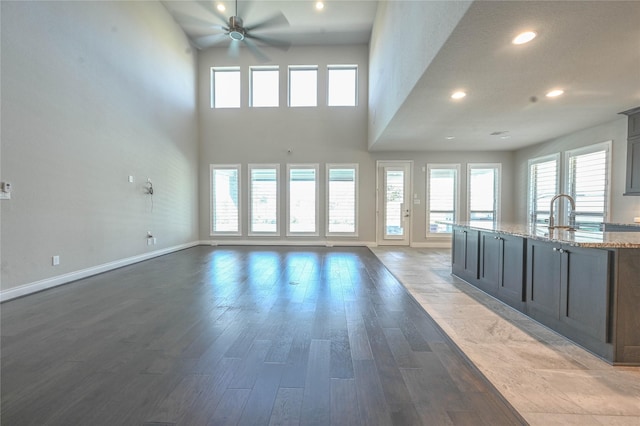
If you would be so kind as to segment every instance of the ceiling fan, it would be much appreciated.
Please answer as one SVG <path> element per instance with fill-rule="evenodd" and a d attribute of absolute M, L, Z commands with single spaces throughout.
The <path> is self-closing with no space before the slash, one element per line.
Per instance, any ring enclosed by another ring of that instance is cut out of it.
<path fill-rule="evenodd" d="M 284 50 L 288 50 L 291 44 L 289 41 L 281 40 L 255 34 L 258 31 L 278 27 L 285 27 L 289 26 L 289 22 L 283 13 L 279 12 L 257 23 L 245 26 L 243 20 L 238 14 L 238 0 L 235 0 L 235 14 L 227 18 L 214 7 L 213 2 L 201 0 L 197 2 L 206 10 L 215 16 L 225 25 L 213 25 L 209 22 L 205 22 L 200 19 L 181 15 L 176 17 L 180 21 L 186 21 L 197 22 L 200 24 L 206 23 L 207 27 L 221 31 L 217 33 L 199 37 L 193 40 L 193 41 L 199 49 L 210 47 L 228 40 L 229 42 L 228 54 L 231 56 L 237 56 L 239 52 L 239 48 L 241 44 L 245 45 L 252 53 L 256 58 L 263 62 L 270 60 L 259 48 L 256 43 L 258 43 Z"/>

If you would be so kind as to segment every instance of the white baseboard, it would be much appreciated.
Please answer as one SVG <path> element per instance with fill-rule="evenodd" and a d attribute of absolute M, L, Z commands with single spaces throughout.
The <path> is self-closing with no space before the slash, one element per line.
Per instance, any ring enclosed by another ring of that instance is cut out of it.
<path fill-rule="evenodd" d="M 261 239 L 259 240 L 201 240 L 199 245 L 222 246 L 324 246 L 328 247 L 339 246 L 364 246 L 368 247 L 375 246 L 376 242 L 364 241 L 333 241 L 311 240 L 267 240 Z"/>
<path fill-rule="evenodd" d="M 156 257 L 170 253 L 199 245 L 197 241 L 146 253 L 80 270 L 30 283 L 6 290 L 0 292 L 0 302 L 9 300 L 44 290 L 64 284 L 94 275 L 136 263 Z"/>

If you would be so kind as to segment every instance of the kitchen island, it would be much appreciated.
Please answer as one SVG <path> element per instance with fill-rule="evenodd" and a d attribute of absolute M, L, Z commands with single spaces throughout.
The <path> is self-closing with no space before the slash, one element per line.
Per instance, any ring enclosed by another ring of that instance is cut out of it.
<path fill-rule="evenodd" d="M 640 233 L 551 230 L 545 226 L 529 226 L 505 224 L 458 223 L 453 225 L 452 252 L 452 273 L 464 280 L 579 344 L 613 364 L 626 365 L 640 365 Z"/>

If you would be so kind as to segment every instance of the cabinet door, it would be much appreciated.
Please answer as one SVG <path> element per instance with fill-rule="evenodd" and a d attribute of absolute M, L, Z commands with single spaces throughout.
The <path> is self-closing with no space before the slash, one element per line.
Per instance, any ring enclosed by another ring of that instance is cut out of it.
<path fill-rule="evenodd" d="M 514 302 L 525 302 L 524 270 L 525 252 L 525 239 L 520 237 L 505 235 L 501 235 L 499 240 L 501 247 L 501 274 L 498 284 L 498 292 L 500 299 L 508 299 Z"/>
<path fill-rule="evenodd" d="M 457 227 L 453 227 L 452 232 L 453 232 L 452 239 L 452 269 L 455 275 L 459 275 L 464 273 L 466 262 L 466 231 L 462 228 Z"/>
<path fill-rule="evenodd" d="M 640 195 L 640 135 L 628 138 L 627 151 L 626 190 L 624 195 Z"/>
<path fill-rule="evenodd" d="M 467 230 L 466 234 L 466 260 L 465 271 L 472 283 L 477 282 L 479 273 L 479 231 Z"/>
<path fill-rule="evenodd" d="M 479 232 L 468 229 L 457 227 L 453 227 L 452 268 L 453 273 L 461 278 L 467 280 L 471 283 L 476 284 L 478 276 L 478 252 Z"/>
<path fill-rule="evenodd" d="M 526 288 L 527 312 L 534 318 L 548 324 L 544 319 L 549 319 L 557 321 L 559 318 L 560 296 L 560 262 L 561 258 L 557 251 L 560 245 L 556 244 L 541 242 L 536 240 L 528 240 L 527 245 L 527 267 Z"/>
<path fill-rule="evenodd" d="M 561 319 L 572 327 L 602 342 L 608 341 L 607 325 L 609 316 L 610 292 L 610 277 L 611 253 L 606 250 L 563 246 L 560 251 L 562 260 L 561 275 Z"/>
<path fill-rule="evenodd" d="M 501 275 L 501 259 L 502 253 L 500 236 L 494 233 L 480 232 L 480 253 L 479 276 L 478 287 L 487 292 L 493 295 L 497 294 L 498 290 L 499 282 Z"/>

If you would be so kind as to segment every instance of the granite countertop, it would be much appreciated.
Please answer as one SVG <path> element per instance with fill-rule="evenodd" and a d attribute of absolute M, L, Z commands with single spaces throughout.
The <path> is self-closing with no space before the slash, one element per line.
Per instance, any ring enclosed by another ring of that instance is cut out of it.
<path fill-rule="evenodd" d="M 484 231 L 489 231 L 539 240 L 590 248 L 629 248 L 640 249 L 640 232 L 613 232 L 583 231 L 579 230 L 573 231 L 568 231 L 564 229 L 555 229 L 551 230 L 546 226 L 531 226 L 519 224 L 510 224 L 502 223 L 498 224 L 488 223 L 480 223 L 458 222 L 451 225 L 466 227 L 473 229 Z"/>

